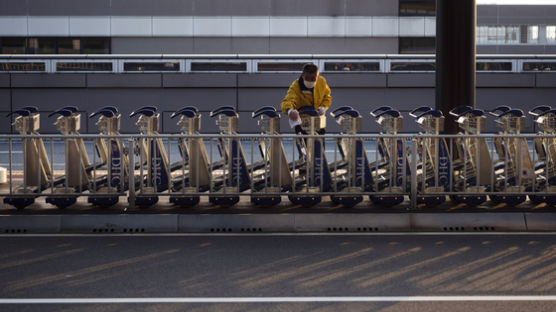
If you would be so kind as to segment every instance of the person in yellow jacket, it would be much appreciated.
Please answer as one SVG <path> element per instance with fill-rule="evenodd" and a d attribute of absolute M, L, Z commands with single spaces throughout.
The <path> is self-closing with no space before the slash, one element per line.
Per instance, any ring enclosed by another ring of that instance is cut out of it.
<path fill-rule="evenodd" d="M 286 95 L 281 103 L 281 108 L 284 113 L 288 115 L 291 128 L 295 128 L 297 133 L 301 132 L 301 121 L 298 110 L 302 107 L 314 107 L 320 115 L 324 115 L 331 104 L 332 97 L 330 95 L 331 91 L 324 77 L 320 76 L 318 68 L 315 64 L 311 63 L 304 64 L 301 76 L 291 84 Z M 320 134 L 324 134 L 324 128 L 316 130 Z"/>

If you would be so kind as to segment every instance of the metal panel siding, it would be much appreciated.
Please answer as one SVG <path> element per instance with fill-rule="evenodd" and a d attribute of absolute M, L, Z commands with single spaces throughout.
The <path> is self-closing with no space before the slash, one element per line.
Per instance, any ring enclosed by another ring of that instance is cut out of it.
<path fill-rule="evenodd" d="M 371 88 L 379 87 L 386 88 L 386 74 L 355 73 L 351 74 L 339 73 L 335 74 L 331 73 L 324 74 L 322 76 L 326 78 L 328 83 L 331 88 L 338 87 L 345 87 L 349 88 L 362 87 L 373 87 Z"/>
<path fill-rule="evenodd" d="M 183 53 L 185 54 L 194 53 L 193 46 L 194 38 L 112 38 L 111 42 L 112 54 L 128 54 L 132 53 L 143 54 L 159 54 L 163 53 L 170 54 L 179 54 Z"/>
<path fill-rule="evenodd" d="M 233 38 L 231 42 L 232 46 L 232 53 L 243 54 L 257 54 L 261 53 L 265 54 L 269 53 L 269 44 L 270 40 L 268 37 L 264 38 L 259 37 L 257 38 Z"/>
<path fill-rule="evenodd" d="M 111 35 L 114 36 L 152 36 L 152 17 L 148 16 L 124 17 L 117 17 L 113 16 L 111 19 Z"/>
<path fill-rule="evenodd" d="M 153 8 L 156 2 L 155 0 L 111 0 L 111 15 L 118 16 L 118 15 L 125 16 L 123 15 L 136 16 L 153 16 Z"/>
<path fill-rule="evenodd" d="M 0 74 L 0 88 L 9 88 L 10 86 L 10 75 L 8 74 Z"/>
<path fill-rule="evenodd" d="M 69 74 L 65 75 L 39 74 L 28 74 L 11 74 L 11 83 L 13 88 L 82 88 L 86 86 L 85 74 Z"/>
<path fill-rule="evenodd" d="M 333 16 L 393 16 L 398 14 L 398 1 L 384 0 L 97 0 L 93 1 L 89 0 L 0 0 L 0 15 L 24 15 L 28 14 L 37 16 L 58 15 L 82 15 L 86 16 L 99 15 L 111 15 L 133 16 L 142 15 L 179 16 L 206 16 L 229 15 L 254 16 L 266 15 L 275 16 L 306 16 L 310 15 Z"/>
<path fill-rule="evenodd" d="M 286 88 L 244 88 L 238 89 L 238 101 L 240 110 L 245 111 L 250 111 L 252 112 L 262 107 L 267 106 L 272 106 L 279 110 L 280 110 L 280 103 L 286 94 L 287 90 L 287 86 Z"/>
<path fill-rule="evenodd" d="M 270 38 L 270 54 L 290 53 L 307 54 L 328 53 L 332 54 L 336 53 L 340 54 L 344 53 L 348 54 L 361 53 L 371 54 L 376 53 L 398 53 L 398 38 Z"/>
<path fill-rule="evenodd" d="M 69 16 L 52 16 L 44 17 L 30 16 L 28 19 L 28 32 L 29 36 L 69 36 Z"/>
<path fill-rule="evenodd" d="M 21 36 L 26 37 L 28 34 L 28 18 L 25 16 L 15 16 L 11 17 L 0 17 L 0 36 Z"/>
<path fill-rule="evenodd" d="M 233 53 L 232 44 L 232 38 L 194 38 L 194 53 L 205 54 L 212 54 L 210 53 L 219 54 L 229 54 Z"/>
<path fill-rule="evenodd" d="M 195 0 L 157 0 L 154 2 L 152 14 L 155 16 L 194 16 Z"/>
<path fill-rule="evenodd" d="M 110 15 L 111 13 L 110 5 L 111 1 L 109 0 L 30 0 L 24 1 L 20 0 L 16 0 L 12 2 L 27 2 L 29 15 L 33 15 L 37 16 L 42 15 L 52 15 L 56 16 L 63 15 L 69 16 L 70 15 L 82 15 L 86 16 L 105 15 Z"/>
<path fill-rule="evenodd" d="M 544 88 L 549 87 L 556 88 L 556 75 L 553 73 L 539 73 L 535 75 L 536 77 L 536 87 Z M 552 98 L 553 103 L 549 105 L 554 105 L 554 99 L 556 99 L 556 97 Z"/>
<path fill-rule="evenodd" d="M 196 0 L 194 4 L 194 14 L 200 16 L 228 16 L 232 15 L 251 16 L 269 15 L 270 9 L 270 0 Z"/>
<path fill-rule="evenodd" d="M 116 88 L 120 87 L 141 88 L 147 87 L 158 88 L 162 87 L 162 79 L 161 74 L 152 74 L 143 73 L 139 74 L 87 74 L 87 86 L 95 88 L 101 87 Z"/>
<path fill-rule="evenodd" d="M 399 14 L 399 1 L 385 0 L 346 0 L 346 9 L 345 14 L 348 16 L 395 16 Z"/>
<path fill-rule="evenodd" d="M 237 74 L 238 84 L 239 87 L 269 87 L 288 88 L 293 81 L 299 77 L 299 73 L 269 74 L 253 74 Z"/>
<path fill-rule="evenodd" d="M 397 73 L 395 74 L 388 74 L 388 87 L 435 87 L 435 73 L 424 73 L 420 74 L 412 73 Z"/>
<path fill-rule="evenodd" d="M 274 16 L 342 16 L 345 14 L 346 0 L 271 0 L 270 7 L 270 14 Z"/>
<path fill-rule="evenodd" d="M 535 87 L 535 74 L 525 74 L 503 73 L 477 73 L 477 79 L 476 86 L 479 87 Z"/>
<path fill-rule="evenodd" d="M 110 17 L 106 17 L 70 17 L 69 22 L 69 30 L 71 36 L 98 36 L 111 37 Z"/>
<path fill-rule="evenodd" d="M 0 16 L 8 16 L 27 15 L 28 13 L 28 8 L 27 1 L 15 0 L 0 0 Z"/>
<path fill-rule="evenodd" d="M 308 21 L 307 17 L 271 17 L 269 23 L 269 34 L 276 37 L 279 36 L 288 37 L 292 36 L 297 37 L 306 37 L 308 29 Z"/>
<path fill-rule="evenodd" d="M 153 36 L 157 37 L 162 36 L 175 36 L 180 37 L 189 36 L 189 37 L 193 36 L 193 17 L 160 17 L 158 18 L 153 18 Z"/>
<path fill-rule="evenodd" d="M 234 74 L 163 74 L 163 87 L 168 88 L 210 88 L 231 87 L 235 88 L 237 84 L 237 76 Z"/>

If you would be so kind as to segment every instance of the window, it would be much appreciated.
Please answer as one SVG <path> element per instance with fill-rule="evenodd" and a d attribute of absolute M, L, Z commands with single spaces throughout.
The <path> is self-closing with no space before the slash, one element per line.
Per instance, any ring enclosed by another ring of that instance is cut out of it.
<path fill-rule="evenodd" d="M 112 71 L 112 63 L 98 62 L 56 62 L 56 71 Z"/>
<path fill-rule="evenodd" d="M 3 71 L 45 71 L 45 64 L 43 63 L 18 62 L 17 62 L 4 62 L 0 63 L 0 72 Z"/>
<path fill-rule="evenodd" d="M 28 47 L 27 52 L 30 54 L 56 54 L 56 39 L 52 38 L 29 38 L 28 41 Z"/>
<path fill-rule="evenodd" d="M 124 71 L 179 71 L 181 65 L 177 62 L 126 62 L 124 65 Z"/>
<path fill-rule="evenodd" d="M 435 0 L 400 0 L 399 5 L 399 16 L 435 16 Z"/>
<path fill-rule="evenodd" d="M 5 37 L 7 38 L 1 38 L 0 41 L 0 54 L 25 54 L 26 48 L 26 42 L 25 38 L 24 38 Z"/>
<path fill-rule="evenodd" d="M 520 27 L 518 26 L 506 26 L 505 37 L 505 43 L 510 44 L 517 44 L 519 43 L 519 39 Z"/>
<path fill-rule="evenodd" d="M 324 71 L 380 71 L 380 66 L 379 62 L 326 62 L 324 66 Z"/>
<path fill-rule="evenodd" d="M 528 38 L 527 43 L 538 43 L 539 35 L 539 26 L 528 26 Z"/>
<path fill-rule="evenodd" d="M 556 62 L 526 62 L 524 63 L 523 64 L 523 70 L 526 71 L 552 71 L 556 70 Z"/>
<path fill-rule="evenodd" d="M 546 39 L 547 43 L 552 44 L 556 44 L 556 26 L 546 26 Z"/>
<path fill-rule="evenodd" d="M 434 62 L 409 62 L 405 61 L 403 62 L 399 61 L 401 62 L 391 62 L 390 70 L 395 72 L 396 71 L 435 71 L 436 67 Z"/>
<path fill-rule="evenodd" d="M 304 64 L 306 64 L 306 62 L 259 62 L 257 65 L 257 70 L 260 71 L 288 71 L 301 72 Z"/>
<path fill-rule="evenodd" d="M 62 38 L 58 39 L 58 54 L 80 54 L 81 50 L 81 40 L 79 39 L 65 38 Z"/>
<path fill-rule="evenodd" d="M 191 62 L 191 71 L 247 71 L 247 63 L 243 62 Z"/>
<path fill-rule="evenodd" d="M 481 62 L 477 61 L 476 66 L 476 70 L 479 71 L 511 71 L 512 69 L 512 63 L 510 62 Z"/>
<path fill-rule="evenodd" d="M 436 52 L 435 43 L 435 38 L 433 37 L 400 37 L 399 40 L 399 54 L 433 54 Z"/>
<path fill-rule="evenodd" d="M 82 40 L 82 54 L 111 54 L 110 38 L 85 38 L 83 39 Z"/>
<path fill-rule="evenodd" d="M 110 54 L 110 38 L 93 38 L 89 37 L 81 38 L 56 38 L 40 37 L 36 38 L 14 37 L 5 37 L 0 39 L 0 54 Z"/>
<path fill-rule="evenodd" d="M 538 44 L 541 42 L 539 36 L 540 33 L 538 25 L 507 25 L 503 26 L 497 25 L 492 25 L 488 26 L 478 26 L 476 36 L 477 44 L 500 45 L 505 44 L 511 45 L 524 44 Z M 546 38 L 547 42 L 556 42 L 556 26 L 546 26 Z"/>

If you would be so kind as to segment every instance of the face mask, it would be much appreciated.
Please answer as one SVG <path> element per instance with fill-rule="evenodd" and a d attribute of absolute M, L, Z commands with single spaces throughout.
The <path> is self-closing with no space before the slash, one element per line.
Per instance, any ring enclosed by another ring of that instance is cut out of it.
<path fill-rule="evenodd" d="M 314 88 L 314 87 L 316 83 L 316 81 L 311 82 L 306 80 L 303 80 L 305 86 L 310 89 L 313 88 Z"/>

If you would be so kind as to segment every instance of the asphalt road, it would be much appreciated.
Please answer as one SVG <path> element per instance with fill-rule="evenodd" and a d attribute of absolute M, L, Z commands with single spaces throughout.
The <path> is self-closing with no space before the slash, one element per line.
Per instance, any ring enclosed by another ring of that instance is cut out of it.
<path fill-rule="evenodd" d="M 322 311 L 354 310 L 376 311 L 556 311 L 556 297 L 548 297 L 556 294 L 556 235 L 502 235 L 435 235 L 376 235 L 174 235 L 114 236 L 0 236 L 0 311 L 134 311 L 138 310 L 157 311 Z M 138 298 L 126 303 L 99 302 L 91 303 L 89 299 Z M 54 303 L 44 304 L 26 302 L 30 298 L 55 298 Z M 516 302 L 516 296 L 542 296 Z M 16 305 L 3 302 L 7 298 L 20 298 Z M 411 296 L 433 296 L 421 303 Z M 82 303 L 62 302 L 67 298 L 82 299 Z M 184 302 L 160 303 L 160 297 Z M 488 301 L 478 301 L 485 296 L 502 296 Z M 459 296 L 450 301 L 440 301 L 447 296 Z M 148 303 L 138 303 L 139 300 L 155 300 Z M 248 302 L 230 303 L 231 299 Z M 192 298 L 205 302 L 191 303 Z M 296 298 L 303 302 L 290 302 Z"/>

